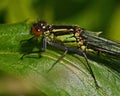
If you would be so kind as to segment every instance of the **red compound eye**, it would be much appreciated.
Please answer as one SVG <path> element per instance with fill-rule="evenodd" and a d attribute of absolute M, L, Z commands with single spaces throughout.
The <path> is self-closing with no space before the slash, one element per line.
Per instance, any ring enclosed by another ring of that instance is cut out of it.
<path fill-rule="evenodd" d="M 31 33 L 35 35 L 36 36 L 40 36 L 42 33 L 40 29 L 41 28 L 39 28 L 35 26 L 34 25 L 31 29 Z"/>

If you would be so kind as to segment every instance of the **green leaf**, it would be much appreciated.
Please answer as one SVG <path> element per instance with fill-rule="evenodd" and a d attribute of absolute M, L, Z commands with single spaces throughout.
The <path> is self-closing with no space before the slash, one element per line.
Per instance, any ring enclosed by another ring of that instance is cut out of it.
<path fill-rule="evenodd" d="M 0 94 L 5 95 L 12 95 L 39 96 L 119 96 L 120 84 L 120 61 L 118 57 L 118 59 L 104 54 L 97 55 L 92 53 L 88 55 L 89 61 L 94 73 L 100 87 L 100 88 L 97 89 L 94 83 L 93 79 L 88 71 L 85 66 L 86 63 L 83 57 L 78 55 L 69 53 L 58 63 L 56 65 L 48 74 L 47 71 L 52 65 L 64 52 L 49 45 L 46 51 L 41 53 L 41 57 L 39 59 L 39 54 L 36 53 L 27 55 L 21 61 L 20 59 L 22 55 L 20 52 L 21 46 L 22 48 L 20 41 L 23 40 L 29 39 L 32 37 L 29 33 L 30 29 L 30 24 L 28 24 L 24 22 L 21 23 L 4 25 L 0 25 Z M 39 49 L 43 46 L 40 44 Z M 26 48 L 25 50 L 28 51 L 29 49 Z M 32 49 L 32 46 L 28 46 L 31 47 Z"/>

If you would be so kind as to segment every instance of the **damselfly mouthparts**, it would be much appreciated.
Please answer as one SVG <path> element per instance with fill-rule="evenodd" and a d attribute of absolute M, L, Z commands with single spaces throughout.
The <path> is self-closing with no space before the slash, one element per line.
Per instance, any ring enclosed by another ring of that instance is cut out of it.
<path fill-rule="evenodd" d="M 54 67 L 56 63 L 62 59 L 68 51 L 71 52 L 73 52 L 80 55 L 83 55 L 86 61 L 87 67 L 89 70 L 92 76 L 97 87 L 98 87 L 98 85 L 96 79 L 94 75 L 91 67 L 88 62 L 87 57 L 84 51 L 88 48 L 105 53 L 107 53 L 111 55 L 118 56 L 120 57 L 120 44 L 118 44 L 109 40 L 99 37 L 99 33 L 97 34 L 93 32 L 89 32 L 83 29 L 78 26 L 59 25 L 49 25 L 44 21 L 38 21 L 36 24 L 35 22 L 31 28 L 31 29 L 30 33 L 34 35 L 35 36 L 31 39 L 36 38 L 36 40 L 41 42 L 42 41 L 43 46 L 42 44 L 43 51 L 45 51 L 48 44 L 52 46 L 56 47 L 62 50 L 64 50 L 64 54 L 56 61 L 50 69 L 49 71 Z M 65 36 L 68 35 L 68 38 L 66 39 L 62 39 L 58 37 L 62 36 Z M 83 52 L 81 49 L 82 45 L 83 46 L 85 46 L 85 48 Z M 42 51 L 40 50 L 35 52 L 31 52 L 32 53 L 38 53 Z M 69 42 L 73 44 L 70 46 L 69 46 Z M 23 58 L 26 54 L 25 54 L 21 57 Z M 30 53 L 30 52 L 28 53 L 29 55 Z M 31 40 L 30 38 L 29 40 Z"/>

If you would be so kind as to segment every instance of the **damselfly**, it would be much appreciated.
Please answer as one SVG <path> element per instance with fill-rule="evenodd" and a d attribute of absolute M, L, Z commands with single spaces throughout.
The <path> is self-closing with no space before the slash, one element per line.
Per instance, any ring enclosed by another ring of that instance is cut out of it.
<path fill-rule="evenodd" d="M 100 52 L 106 53 L 113 56 L 120 57 L 120 44 L 112 41 L 110 40 L 104 39 L 106 38 L 99 37 L 99 34 L 102 32 L 92 32 L 85 30 L 84 29 L 79 27 L 80 26 L 75 26 L 59 25 L 61 26 L 57 25 L 52 25 L 51 29 L 52 29 L 50 33 L 52 34 L 52 33 L 54 34 L 54 38 L 59 39 L 59 37 L 65 35 L 69 35 L 69 38 L 63 40 L 62 39 L 63 43 L 73 42 L 78 44 L 74 45 L 79 49 L 83 46 L 85 46 L 85 49 L 90 49 Z"/>
<path fill-rule="evenodd" d="M 23 55 L 21 58 L 21 59 L 26 55 L 32 53 L 41 53 L 41 51 L 45 51 L 48 43 L 50 45 L 56 47 L 62 50 L 64 50 L 64 54 L 59 58 L 58 59 L 52 66 L 48 71 L 48 72 L 54 67 L 56 63 L 60 61 L 65 55 L 67 52 L 71 52 L 81 55 L 83 55 L 86 61 L 87 67 L 87 68 L 89 71 L 94 80 L 96 87 L 99 87 L 93 72 L 91 67 L 88 62 L 86 54 L 81 50 L 76 49 L 78 48 L 72 48 L 74 47 L 66 46 L 63 42 L 62 44 L 62 40 L 58 40 L 53 37 L 57 37 L 59 35 L 63 35 L 61 36 L 65 35 L 66 33 L 69 34 L 73 33 L 73 29 L 72 31 L 71 28 L 72 26 L 67 26 L 68 27 L 70 27 L 70 30 L 67 28 L 67 32 L 65 28 L 65 31 L 64 30 L 65 27 L 66 29 L 66 26 L 58 26 L 53 25 L 49 25 L 44 21 L 40 21 L 36 23 L 35 23 L 32 25 L 30 33 L 34 35 L 35 36 L 31 38 L 26 41 L 31 42 L 33 38 L 36 42 L 38 42 L 39 40 L 40 43 L 36 43 L 37 47 L 38 45 L 39 44 L 41 45 L 42 42 L 43 46 L 43 50 L 40 49 L 39 51 L 32 51 L 32 48 L 30 48 L 30 51 L 29 51 L 24 54 Z M 60 32 L 65 33 L 65 34 L 59 34 Z M 23 40 L 20 42 L 25 41 L 27 40 Z M 60 29 L 59 31 L 56 29 Z M 58 34 L 57 33 L 58 31 Z"/>
<path fill-rule="evenodd" d="M 49 25 L 44 21 L 38 21 L 36 24 L 35 22 L 31 28 L 31 29 L 30 33 L 34 35 L 35 36 L 31 39 L 36 38 L 36 40 L 42 42 L 43 46 L 43 51 L 45 51 L 48 43 L 50 45 L 58 48 L 64 50 L 64 54 L 53 64 L 49 71 L 54 67 L 56 63 L 60 61 L 65 55 L 68 51 L 71 52 L 73 52 L 80 55 L 83 55 L 86 61 L 87 67 L 89 70 L 93 78 L 96 85 L 97 87 L 98 85 L 96 79 L 94 75 L 91 67 L 88 62 L 87 57 L 84 51 L 88 48 L 93 49 L 93 50 L 105 53 L 116 56 L 120 56 L 120 45 L 116 43 L 106 39 L 99 37 L 99 33 L 89 32 L 83 29 L 78 26 L 59 25 Z M 64 40 L 58 37 L 62 36 L 65 36 L 68 35 L 68 37 Z M 39 51 L 34 52 L 30 52 L 27 54 L 32 53 L 38 53 L 42 51 L 40 49 Z M 81 49 L 82 45 L 83 46 L 85 46 L 85 48 L 83 52 Z M 72 43 L 72 46 L 68 46 L 69 42 Z M 26 55 L 25 53 L 22 57 L 22 59 L 24 55 Z M 30 38 L 28 41 L 31 40 Z"/>
<path fill-rule="evenodd" d="M 42 34 L 41 31 L 48 37 L 54 36 L 50 39 L 53 39 L 59 41 L 58 39 L 59 39 L 58 37 L 65 35 L 69 35 L 69 38 L 65 40 L 61 40 L 60 38 L 60 42 L 66 43 L 67 42 L 72 42 L 77 43 L 76 46 L 78 49 L 82 47 L 80 46 L 85 46 L 85 48 L 90 49 L 92 49 L 96 51 L 105 53 L 118 57 L 120 57 L 120 44 L 106 39 L 101 37 L 99 37 L 100 32 L 91 32 L 83 29 L 78 26 L 61 25 L 47 25 L 45 21 L 43 24 L 40 20 L 39 22 L 35 23 L 31 29 L 33 30 L 30 32 L 36 36 L 40 36 Z M 43 27 L 43 28 L 41 27 L 42 25 Z M 43 25 L 40 24 L 42 23 Z"/>

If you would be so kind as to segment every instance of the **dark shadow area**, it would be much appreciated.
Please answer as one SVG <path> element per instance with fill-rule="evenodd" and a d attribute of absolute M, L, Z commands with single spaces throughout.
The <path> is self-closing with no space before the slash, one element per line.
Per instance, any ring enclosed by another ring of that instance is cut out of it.
<path fill-rule="evenodd" d="M 118 72 L 119 74 L 120 72 L 120 61 L 119 57 L 109 56 L 111 55 L 101 53 L 99 54 L 87 54 L 88 58 L 91 60 L 95 61 L 96 62 L 100 62 L 97 64 L 103 64 L 107 67 Z"/>
<path fill-rule="evenodd" d="M 20 43 L 20 47 L 19 52 L 24 55 L 20 58 L 23 59 L 24 57 L 24 56 L 34 53 L 37 53 L 39 58 L 40 56 L 41 58 L 41 52 L 44 52 L 42 50 L 43 46 L 43 42 L 41 39 L 39 42 L 39 38 L 31 37 L 33 38 L 31 38 L 27 40 L 21 40 Z M 37 58 L 35 57 L 34 57 L 33 58 Z M 29 57 L 31 58 L 33 57 Z M 29 56 L 27 56 L 27 57 L 28 57 Z"/>
<path fill-rule="evenodd" d="M 7 11 L 3 10 L 1 11 L 0 12 L 0 24 L 4 24 L 6 21 L 5 20 L 6 16 L 6 12 Z"/>

